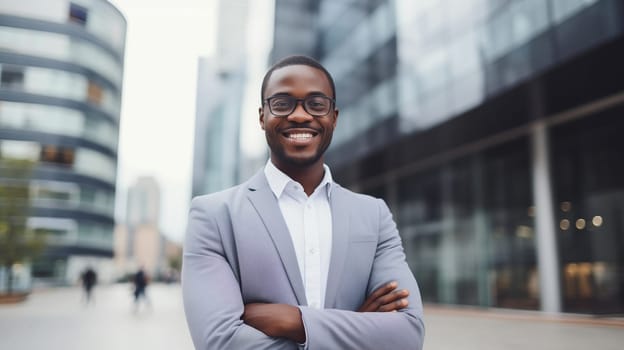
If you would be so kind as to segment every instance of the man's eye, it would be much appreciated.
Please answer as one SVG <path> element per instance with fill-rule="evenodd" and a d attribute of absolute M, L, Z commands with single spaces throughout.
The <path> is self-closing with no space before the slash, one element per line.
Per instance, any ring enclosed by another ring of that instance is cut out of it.
<path fill-rule="evenodd" d="M 310 108 L 318 109 L 325 108 L 327 104 L 324 100 L 311 100 L 307 101 L 307 106 Z"/>
<path fill-rule="evenodd" d="M 291 104 L 287 101 L 273 101 L 272 106 L 275 107 L 286 107 L 290 105 Z"/>

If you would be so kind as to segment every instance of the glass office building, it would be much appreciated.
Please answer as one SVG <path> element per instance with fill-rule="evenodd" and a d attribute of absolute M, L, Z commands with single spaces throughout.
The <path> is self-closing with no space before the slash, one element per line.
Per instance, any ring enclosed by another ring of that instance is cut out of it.
<path fill-rule="evenodd" d="M 336 79 L 340 120 L 327 158 L 339 183 L 387 199 L 404 241 L 408 262 L 417 276 L 425 302 L 598 314 L 624 314 L 624 166 L 623 120 L 624 96 L 624 5 L 620 0 L 408 1 L 346 1 L 310 1 L 306 11 L 317 16 L 309 30 L 314 34 L 307 52 L 298 47 L 288 51 L 288 42 L 275 33 L 275 53 L 311 53 L 323 62 Z M 288 30 L 291 22 L 276 18 L 276 32 Z"/>
<path fill-rule="evenodd" d="M 121 99 L 126 22 L 121 13 L 106 0 L 21 0 L 0 2 L 0 157 L 0 182 L 4 186 L 25 182 L 29 185 L 30 208 L 26 225 L 34 231 L 45 233 L 47 245 L 45 252 L 35 261 L 32 270 L 35 277 L 56 283 L 75 282 L 81 259 L 110 259 L 112 255 L 112 239 L 119 122 Z M 5 165 L 7 159 L 26 159 L 34 164 L 30 178 L 12 178 Z"/>

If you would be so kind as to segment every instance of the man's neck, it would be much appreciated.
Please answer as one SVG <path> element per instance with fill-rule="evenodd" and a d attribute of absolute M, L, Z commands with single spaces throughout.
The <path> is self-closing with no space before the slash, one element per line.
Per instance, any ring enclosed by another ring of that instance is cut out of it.
<path fill-rule="evenodd" d="M 316 162 L 307 166 L 291 165 L 287 165 L 271 160 L 274 165 L 281 171 L 287 175 L 292 179 L 302 185 L 305 193 L 310 196 L 321 182 L 324 176 L 324 172 L 323 159 L 321 158 Z"/>

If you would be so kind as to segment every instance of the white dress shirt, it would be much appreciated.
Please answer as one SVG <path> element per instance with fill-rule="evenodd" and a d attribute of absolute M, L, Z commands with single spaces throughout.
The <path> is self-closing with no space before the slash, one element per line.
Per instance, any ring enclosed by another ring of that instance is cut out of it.
<path fill-rule="evenodd" d="M 332 227 L 331 212 L 329 202 L 333 180 L 328 166 L 324 165 L 325 173 L 321 182 L 309 197 L 305 193 L 302 185 L 292 179 L 281 171 L 269 160 L 266 165 L 264 171 L 270 187 L 278 200 L 279 206 L 290 233 L 295 250 L 299 269 L 302 278 L 309 307 L 320 309 L 324 307 L 325 293 L 332 247 Z"/>

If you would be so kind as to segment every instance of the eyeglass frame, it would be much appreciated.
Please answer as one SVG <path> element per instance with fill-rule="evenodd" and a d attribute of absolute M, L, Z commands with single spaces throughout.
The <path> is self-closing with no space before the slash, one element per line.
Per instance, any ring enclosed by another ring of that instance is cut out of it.
<path fill-rule="evenodd" d="M 330 114 L 335 108 L 336 100 L 327 96 L 323 94 L 315 94 L 307 96 L 304 98 L 297 98 L 291 95 L 287 94 L 278 94 L 267 97 L 263 101 L 263 105 L 267 104 L 270 112 L 276 117 L 281 118 L 285 118 L 291 115 L 296 109 L 297 105 L 301 104 L 305 112 L 314 117 L 324 117 Z M 329 100 L 331 105 L 330 106 L 328 112 L 322 115 L 314 114 L 309 112 L 306 107 L 305 100 L 314 97 L 319 97 L 324 98 Z M 295 104 L 291 112 L 285 115 L 275 114 L 272 109 L 270 102 L 270 100 L 279 97 L 287 97 L 295 100 Z"/>

